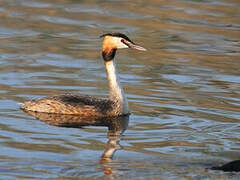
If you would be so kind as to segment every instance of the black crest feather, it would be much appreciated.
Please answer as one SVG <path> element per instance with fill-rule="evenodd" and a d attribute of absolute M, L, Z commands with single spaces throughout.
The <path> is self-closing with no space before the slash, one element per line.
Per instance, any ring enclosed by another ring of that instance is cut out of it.
<path fill-rule="evenodd" d="M 134 44 L 136 43 L 133 42 L 124 34 L 116 32 L 111 32 L 113 33 L 107 33 L 100 36 L 100 38 L 107 36 L 120 37 Z"/>

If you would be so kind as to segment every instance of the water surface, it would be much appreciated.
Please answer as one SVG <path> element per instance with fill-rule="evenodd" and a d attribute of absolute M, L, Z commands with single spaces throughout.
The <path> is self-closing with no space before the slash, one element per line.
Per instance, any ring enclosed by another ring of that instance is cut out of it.
<path fill-rule="evenodd" d="M 188 0 L 112 1 L 79 1 L 63 0 L 59 1 L 47 0 L 2 0 L 0 4 L 0 139 L 0 179 L 124 179 L 236 179 L 240 175 L 207 170 L 206 168 L 240 158 L 239 148 L 240 132 L 240 25 L 240 2 L 236 0 Z M 129 118 L 128 129 L 121 135 L 121 129 L 112 135 L 106 126 L 92 126 L 73 128 L 60 127 L 55 124 L 49 124 L 19 110 L 19 103 L 34 98 L 65 93 L 76 93 L 93 95 L 97 97 L 108 97 L 108 90 L 104 66 L 101 56 L 101 34 L 114 31 L 125 33 L 134 41 L 147 48 L 148 52 L 136 52 L 132 50 L 122 50 L 117 53 L 117 61 L 121 80 L 128 98 L 132 114 Z M 111 148 L 115 151 L 113 158 L 102 158 Z"/>

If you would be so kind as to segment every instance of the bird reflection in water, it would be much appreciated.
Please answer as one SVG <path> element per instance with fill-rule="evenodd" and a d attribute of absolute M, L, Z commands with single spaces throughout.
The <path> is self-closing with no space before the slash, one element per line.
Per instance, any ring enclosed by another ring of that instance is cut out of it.
<path fill-rule="evenodd" d="M 108 140 L 106 149 L 103 153 L 100 159 L 100 163 L 103 167 L 104 174 L 110 175 L 114 173 L 114 172 L 110 166 L 110 164 L 112 161 L 114 154 L 117 150 L 122 148 L 119 143 L 120 141 L 121 136 L 126 129 L 127 129 L 129 120 L 129 116 L 107 117 L 100 117 L 102 118 L 96 117 L 88 117 L 73 115 L 54 114 L 48 113 L 40 113 L 38 112 L 26 111 L 26 113 L 33 116 L 42 121 L 46 122 L 51 125 L 62 127 L 76 128 L 80 128 L 86 126 L 99 126 L 108 127 L 108 131 L 107 134 Z"/>

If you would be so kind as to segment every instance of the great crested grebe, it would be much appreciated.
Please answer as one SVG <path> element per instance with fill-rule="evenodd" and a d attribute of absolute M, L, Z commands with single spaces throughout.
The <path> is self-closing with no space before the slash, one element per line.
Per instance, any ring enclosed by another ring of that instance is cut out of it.
<path fill-rule="evenodd" d="M 99 37 L 104 37 L 102 48 L 102 55 L 105 65 L 109 87 L 109 99 L 99 99 L 89 96 L 85 96 L 74 94 L 69 94 L 59 95 L 48 97 L 39 98 L 34 100 L 28 101 L 23 103 L 21 109 L 25 111 L 29 111 L 49 113 L 66 114 L 78 115 L 83 116 L 97 116 L 101 117 L 114 116 L 129 115 L 129 109 L 127 99 L 121 86 L 116 67 L 115 62 L 115 56 L 117 49 L 129 48 L 142 51 L 146 51 L 146 49 L 142 47 L 137 45 L 129 39 L 126 35 L 119 33 L 106 33 Z"/>

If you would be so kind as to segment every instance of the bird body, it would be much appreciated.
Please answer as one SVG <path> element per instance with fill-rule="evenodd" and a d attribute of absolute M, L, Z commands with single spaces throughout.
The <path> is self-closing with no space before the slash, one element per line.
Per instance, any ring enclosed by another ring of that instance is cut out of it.
<path fill-rule="evenodd" d="M 62 114 L 67 114 L 85 116 L 105 117 L 114 116 L 129 115 L 129 110 L 128 103 L 121 85 L 116 66 L 115 56 L 117 49 L 130 48 L 144 51 L 145 49 L 137 45 L 130 40 L 126 35 L 119 33 L 110 33 L 100 36 L 104 38 L 102 48 L 102 54 L 106 70 L 109 87 L 109 99 L 100 99 L 89 96 L 83 96 L 75 94 L 66 94 L 47 97 L 40 98 L 26 102 L 25 101 L 21 107 L 22 110 L 27 111 Z"/>
<path fill-rule="evenodd" d="M 47 97 L 40 98 L 30 101 L 25 102 L 22 106 L 21 108 L 26 111 L 43 112 L 50 113 L 65 114 L 74 115 L 74 114 L 82 116 L 97 116 L 101 117 L 108 116 L 115 116 L 115 114 L 119 114 L 119 112 L 112 111 L 117 108 L 115 108 L 116 104 L 113 102 L 109 100 L 105 99 L 100 99 L 89 96 L 85 96 L 74 94 L 62 94 L 64 95 L 59 95 Z"/>

